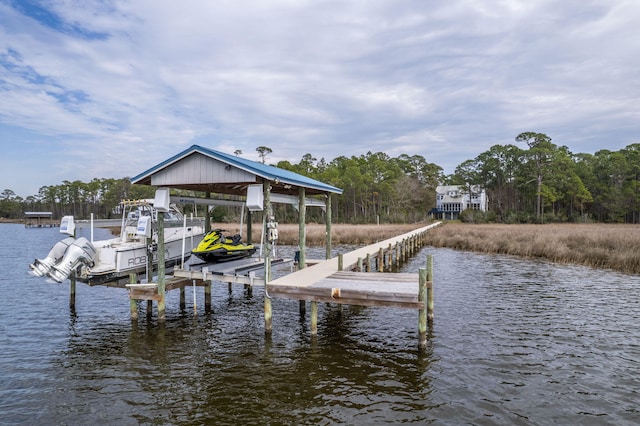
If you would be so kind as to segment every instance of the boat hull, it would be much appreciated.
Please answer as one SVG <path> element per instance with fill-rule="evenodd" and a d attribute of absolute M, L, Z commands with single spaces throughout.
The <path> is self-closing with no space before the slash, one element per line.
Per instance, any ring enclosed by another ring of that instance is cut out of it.
<path fill-rule="evenodd" d="M 117 285 L 128 282 L 130 274 L 146 274 L 149 261 L 151 260 L 153 270 L 157 270 L 158 262 L 158 252 L 149 253 L 146 244 L 142 243 L 128 243 L 115 246 L 109 243 L 96 247 L 99 254 L 99 259 L 95 267 L 86 269 L 79 275 L 77 279 L 90 285 L 98 285 L 112 283 Z M 200 234 L 187 237 L 184 242 L 185 246 L 184 257 L 182 251 L 183 239 L 177 239 L 165 241 L 164 257 L 166 270 L 181 265 L 191 257 L 191 250 L 196 247 L 204 234 Z"/>

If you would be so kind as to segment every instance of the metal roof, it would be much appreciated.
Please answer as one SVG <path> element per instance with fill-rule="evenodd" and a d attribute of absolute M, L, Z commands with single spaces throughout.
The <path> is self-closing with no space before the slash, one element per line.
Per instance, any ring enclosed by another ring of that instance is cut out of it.
<path fill-rule="evenodd" d="M 197 145 L 191 147 L 164 161 L 131 179 L 132 183 L 137 184 L 150 185 L 217 193 L 245 195 L 247 186 L 251 184 L 260 183 L 264 180 L 270 181 L 274 193 L 297 195 L 300 187 L 305 188 L 307 195 L 332 193 L 341 194 L 343 190 L 327 184 L 293 172 L 207 148 Z"/>

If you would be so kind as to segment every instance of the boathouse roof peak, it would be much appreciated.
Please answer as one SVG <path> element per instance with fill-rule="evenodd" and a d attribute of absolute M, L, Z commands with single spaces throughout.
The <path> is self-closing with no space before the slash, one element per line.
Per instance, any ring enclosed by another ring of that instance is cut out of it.
<path fill-rule="evenodd" d="M 277 193 L 297 195 L 299 187 L 304 187 L 308 195 L 333 193 L 342 194 L 341 189 L 294 172 L 207 148 L 197 145 L 193 145 L 188 148 L 131 179 L 132 183 L 137 184 L 160 186 L 191 190 L 242 195 L 246 193 L 247 186 L 253 184 L 260 183 L 264 180 L 271 181 L 272 191 Z"/>

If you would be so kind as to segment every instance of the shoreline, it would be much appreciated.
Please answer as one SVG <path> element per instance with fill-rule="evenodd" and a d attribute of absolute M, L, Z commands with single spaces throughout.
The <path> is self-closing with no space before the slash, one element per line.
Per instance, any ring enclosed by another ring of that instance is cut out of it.
<path fill-rule="evenodd" d="M 438 248 L 444 248 L 488 254 L 502 254 L 515 256 L 527 259 L 541 259 L 560 264 L 575 264 L 600 269 L 607 269 L 634 275 L 640 274 L 640 225 L 618 224 L 471 224 L 456 222 L 444 222 L 441 226 L 435 228 L 426 234 L 426 245 Z M 368 245 L 412 231 L 426 225 L 426 223 L 414 224 L 332 224 L 332 245 Z M 308 223 L 306 227 L 306 246 L 311 247 L 324 246 L 326 229 L 324 224 Z M 288 245 L 298 245 L 299 224 L 278 224 L 279 244 Z M 212 223 L 212 229 L 223 229 L 229 236 L 240 232 L 240 225 L 229 223 Z M 254 223 L 252 229 L 252 241 L 258 244 L 261 240 L 261 223 Z M 246 241 L 246 223 L 242 228 L 243 241 Z M 22 223 L 24 222 L 0 220 L 0 223 Z"/>

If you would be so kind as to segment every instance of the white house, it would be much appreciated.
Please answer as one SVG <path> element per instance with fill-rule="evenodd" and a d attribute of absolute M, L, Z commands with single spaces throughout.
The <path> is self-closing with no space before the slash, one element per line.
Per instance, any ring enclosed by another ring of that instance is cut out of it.
<path fill-rule="evenodd" d="M 468 186 L 460 185 L 444 185 L 436 187 L 436 208 L 432 209 L 432 213 L 439 219 L 449 219 L 454 220 L 458 218 L 460 213 L 465 210 L 470 209 L 486 212 L 488 208 L 488 200 L 485 189 L 477 185 L 472 185 Z"/>

